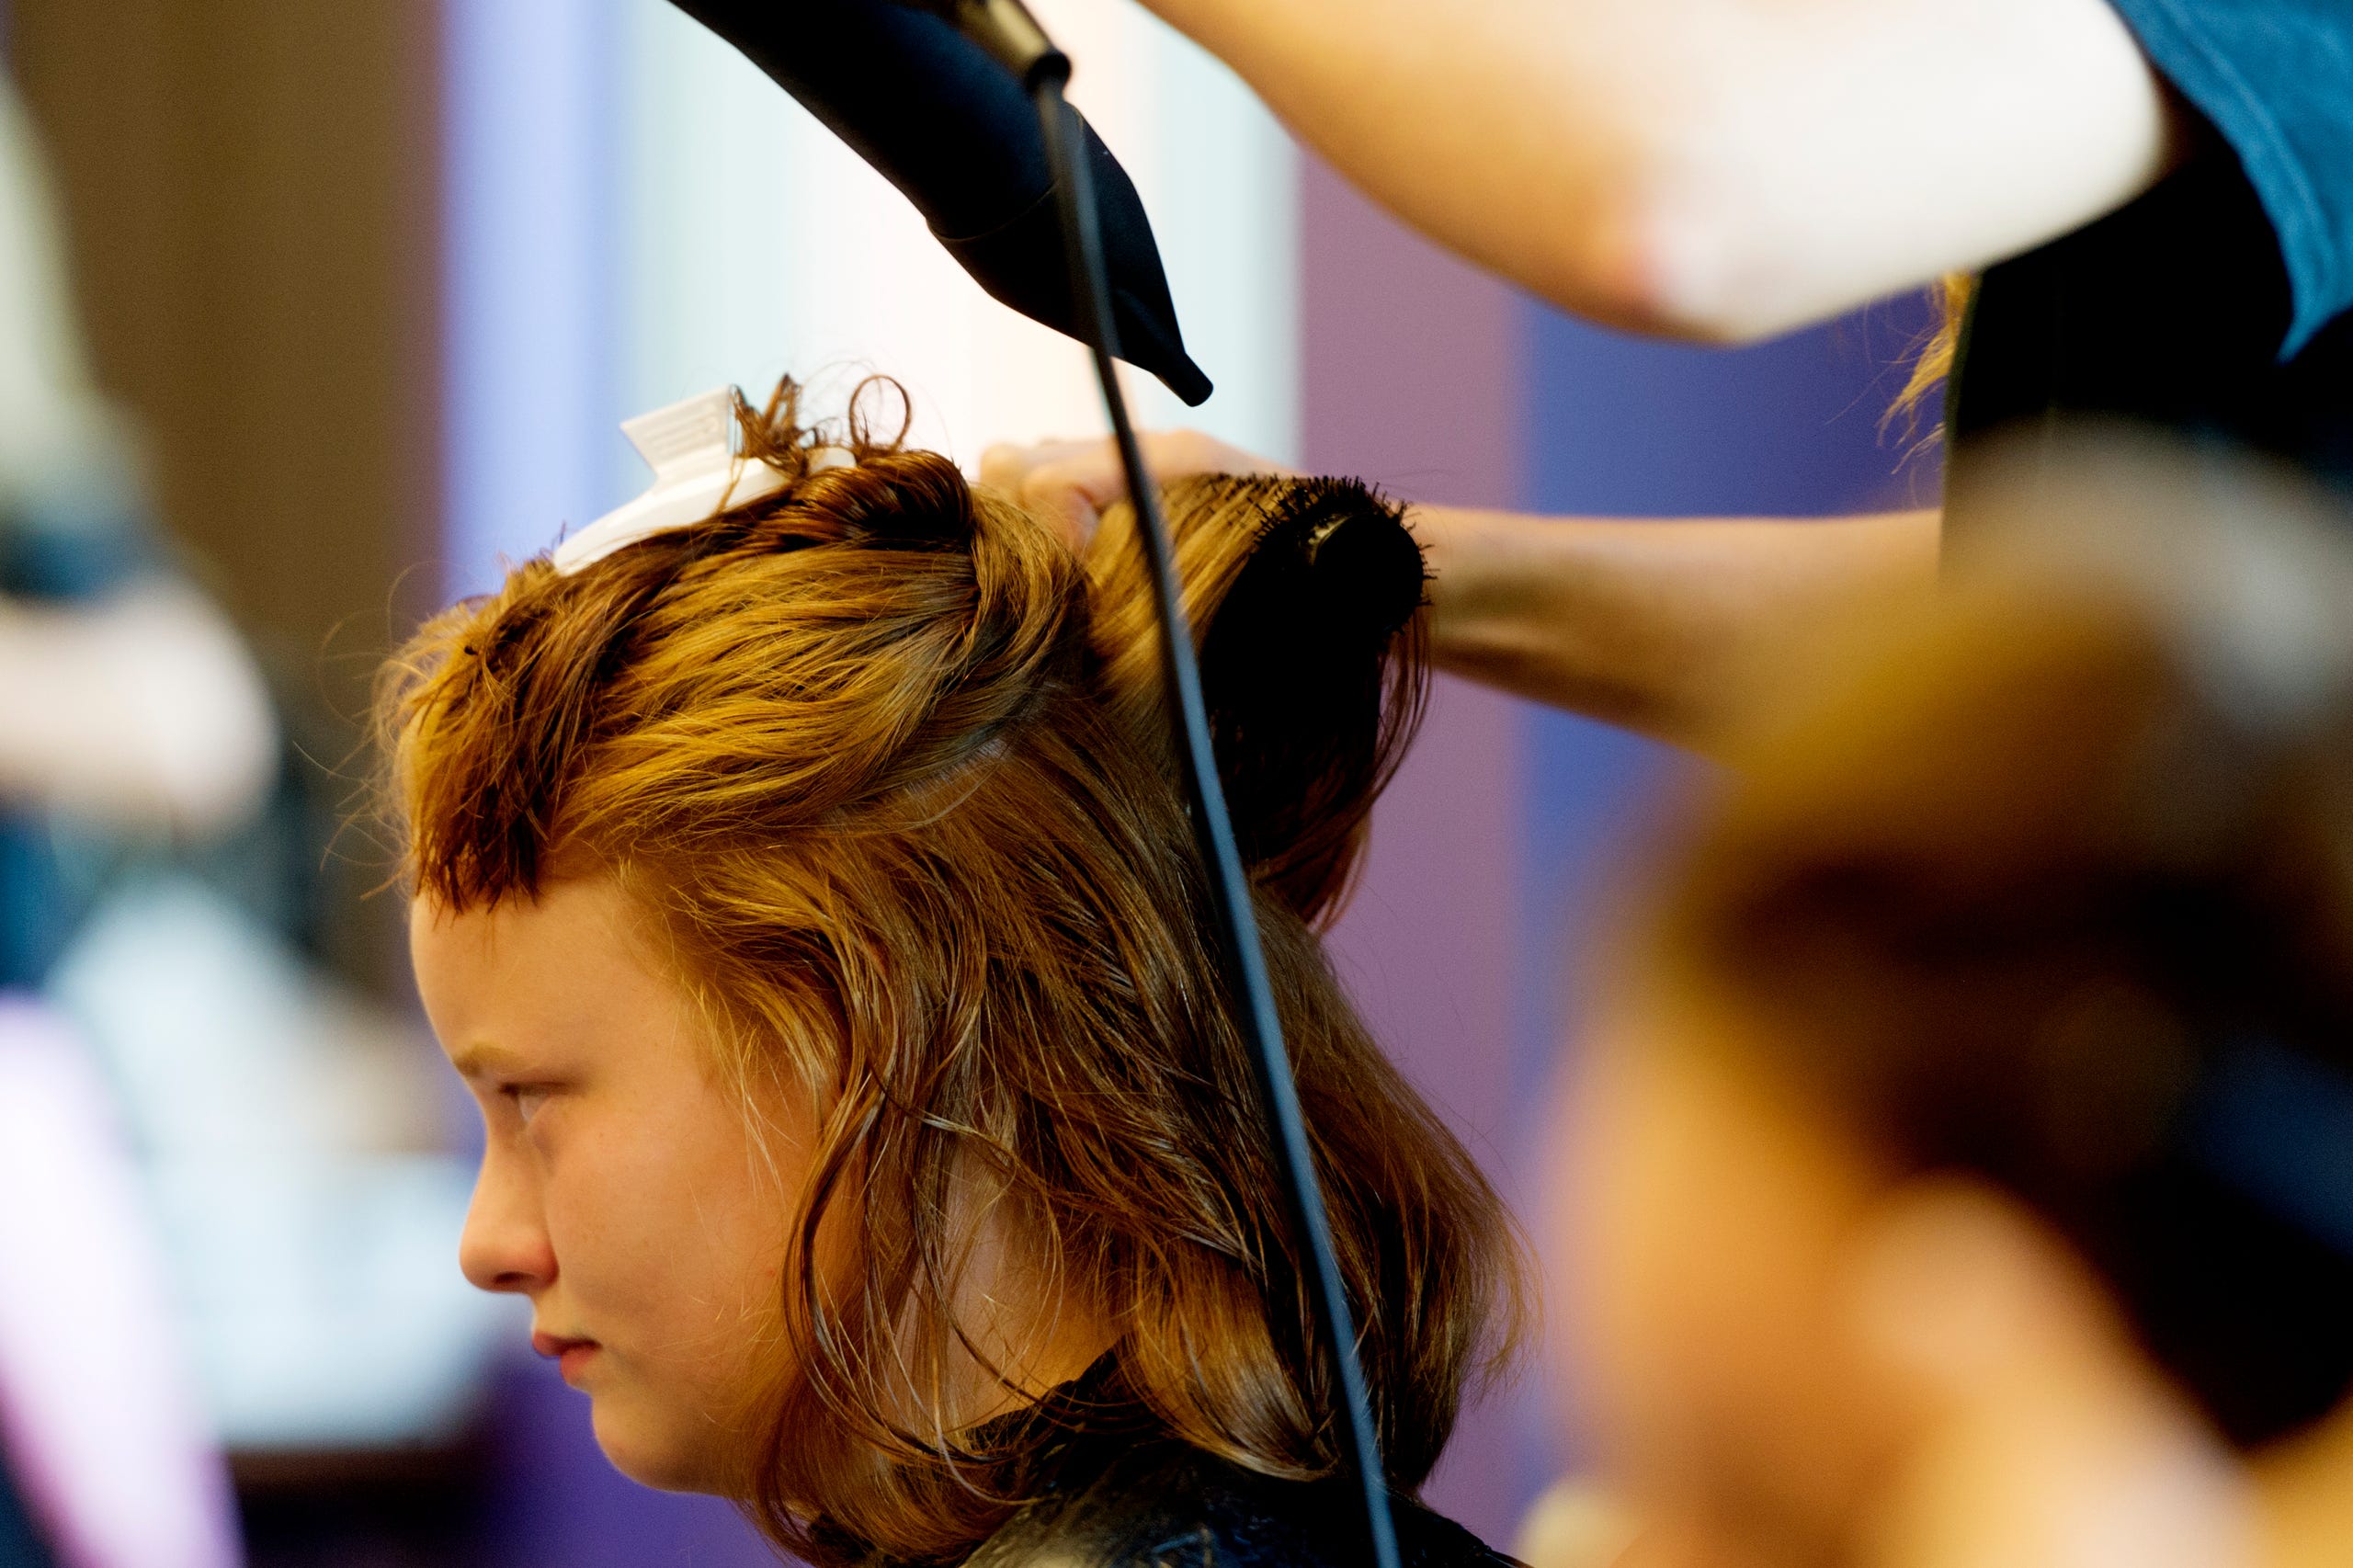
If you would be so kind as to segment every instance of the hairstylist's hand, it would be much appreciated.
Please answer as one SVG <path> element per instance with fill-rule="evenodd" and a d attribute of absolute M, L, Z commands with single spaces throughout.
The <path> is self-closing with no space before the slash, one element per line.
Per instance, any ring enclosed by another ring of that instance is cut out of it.
<path fill-rule="evenodd" d="M 981 455 L 979 482 L 1007 494 L 1025 509 L 1058 527 L 1074 548 L 1083 551 L 1097 528 L 1102 509 L 1128 496 L 1126 480 L 1114 441 L 1108 437 L 1083 441 L 1048 441 L 1027 446 L 1000 442 Z M 1139 439 L 1147 468 L 1161 485 L 1204 473 L 1280 474 L 1293 471 L 1194 430 L 1141 433 Z"/>

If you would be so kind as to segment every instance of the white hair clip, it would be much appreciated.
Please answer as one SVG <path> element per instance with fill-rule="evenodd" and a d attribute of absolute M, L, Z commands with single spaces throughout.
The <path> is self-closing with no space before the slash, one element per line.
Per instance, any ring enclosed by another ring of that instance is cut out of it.
<path fill-rule="evenodd" d="M 771 495 L 787 484 L 786 477 L 764 462 L 744 460 L 735 449 L 737 388 L 718 389 L 623 422 L 621 430 L 654 471 L 654 484 L 644 493 L 557 544 L 551 557 L 557 574 L 569 575 L 623 548 L 658 534 L 708 521 L 722 511 Z M 808 472 L 853 465 L 854 455 L 838 447 L 820 447 L 809 452 Z"/>

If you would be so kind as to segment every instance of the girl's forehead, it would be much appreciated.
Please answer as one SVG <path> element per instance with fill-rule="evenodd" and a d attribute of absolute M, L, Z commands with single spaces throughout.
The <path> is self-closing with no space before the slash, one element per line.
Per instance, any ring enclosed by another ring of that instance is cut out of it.
<path fill-rule="evenodd" d="M 641 914 L 614 876 L 600 874 L 548 881 L 533 893 L 511 895 L 493 903 L 455 908 L 425 893 L 412 899 L 410 910 L 411 942 L 443 956 L 463 955 L 483 961 L 510 965 L 559 964 L 573 956 L 620 955 L 642 963 L 646 947 Z"/>
<path fill-rule="evenodd" d="M 411 953 L 421 998 L 445 1047 L 454 1052 L 477 1041 L 493 1041 L 507 1051 L 527 1051 L 549 1036 L 590 1041 L 671 1017 L 684 1010 L 685 991 L 657 962 L 634 911 L 616 882 L 606 878 L 551 885 L 534 900 L 510 899 L 491 906 L 456 910 L 419 898 L 411 908 Z"/>

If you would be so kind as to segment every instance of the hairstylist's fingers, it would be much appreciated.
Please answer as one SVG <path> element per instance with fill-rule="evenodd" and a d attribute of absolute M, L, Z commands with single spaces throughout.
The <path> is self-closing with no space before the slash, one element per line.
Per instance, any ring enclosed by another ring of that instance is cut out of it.
<path fill-rule="evenodd" d="M 1096 528 L 1101 508 L 1126 494 L 1116 449 L 1108 437 L 1086 441 L 1051 441 L 1024 446 L 1000 443 L 984 450 L 980 462 L 980 481 L 1008 494 L 1026 510 L 1054 526 L 1074 550 L 1083 550 Z"/>
<path fill-rule="evenodd" d="M 990 445 L 981 455 L 978 476 L 980 482 L 1018 499 L 1028 476 L 1038 468 L 1071 458 L 1098 447 L 1108 448 L 1108 439 L 1100 437 L 1084 440 L 1055 439 L 1031 443 L 1000 442 Z"/>
<path fill-rule="evenodd" d="M 1194 428 L 1144 434 L 1141 438 L 1147 466 L 1163 484 L 1201 474 L 1261 475 L 1292 475 L 1297 472 L 1286 466 L 1232 445 Z"/>
<path fill-rule="evenodd" d="M 1054 441 L 1022 447 L 1004 443 L 988 449 L 981 459 L 981 480 L 1013 495 L 1026 509 L 1058 525 L 1074 548 L 1084 548 L 1097 524 L 1102 509 L 1127 496 L 1126 478 L 1115 443 L 1108 437 L 1086 442 Z M 1289 473 L 1287 468 L 1194 429 L 1141 433 L 1139 440 L 1144 461 L 1156 482 L 1164 485 L 1203 473 Z"/>

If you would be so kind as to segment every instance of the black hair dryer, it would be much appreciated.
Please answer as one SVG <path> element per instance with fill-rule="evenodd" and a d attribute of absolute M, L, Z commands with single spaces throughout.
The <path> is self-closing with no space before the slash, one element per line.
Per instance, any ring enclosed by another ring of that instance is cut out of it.
<path fill-rule="evenodd" d="M 1046 326 L 1084 341 L 1070 285 L 1069 254 L 1036 109 L 1019 79 L 944 17 L 925 6 L 884 0 L 674 0 L 681 8 L 744 53 L 913 201 L 944 247 L 992 297 Z M 1134 185 L 1091 129 L 1086 141 L 1111 290 L 1118 357 L 1158 377 L 1185 403 L 1198 406 L 1212 386 L 1184 348 L 1157 247 Z"/>

